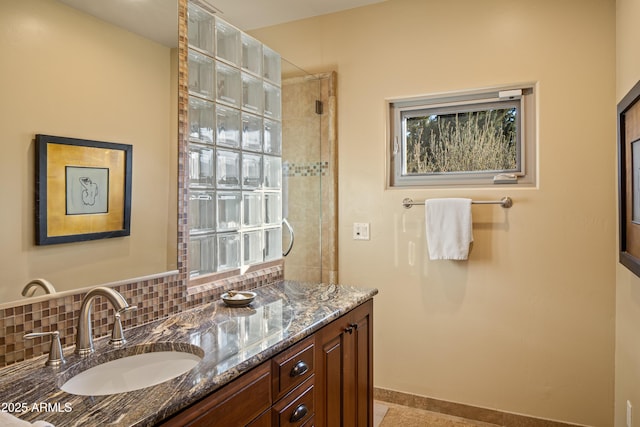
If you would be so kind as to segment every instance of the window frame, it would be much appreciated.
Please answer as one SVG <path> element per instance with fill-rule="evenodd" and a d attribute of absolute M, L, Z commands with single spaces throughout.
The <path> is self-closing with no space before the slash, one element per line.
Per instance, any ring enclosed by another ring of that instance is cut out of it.
<path fill-rule="evenodd" d="M 504 173 L 517 175 L 517 183 L 508 185 L 523 186 L 532 186 L 536 184 L 537 143 L 536 128 L 535 84 L 530 83 L 467 91 L 434 94 L 416 97 L 388 100 L 389 141 L 388 188 L 455 186 L 494 186 L 493 176 Z M 516 153 L 519 170 L 497 171 L 467 171 L 457 172 L 417 173 L 407 174 L 405 169 L 406 165 L 406 138 L 403 134 L 407 117 L 425 116 L 425 112 L 441 114 L 464 111 L 482 111 L 481 106 L 512 106 L 518 104 L 518 122 L 517 133 L 518 145 Z"/>

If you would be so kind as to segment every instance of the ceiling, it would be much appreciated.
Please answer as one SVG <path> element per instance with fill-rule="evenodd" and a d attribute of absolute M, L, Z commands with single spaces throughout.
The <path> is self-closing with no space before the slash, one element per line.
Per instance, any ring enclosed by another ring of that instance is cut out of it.
<path fill-rule="evenodd" d="M 386 0 L 202 0 L 219 10 L 223 19 L 245 31 L 302 19 L 336 12 L 381 2 Z"/>
<path fill-rule="evenodd" d="M 70 6 L 167 46 L 173 47 L 177 46 L 177 0 L 58 0 Z M 220 16 L 228 22 L 245 31 L 340 11 L 381 2 L 386 0 L 202 0 L 221 12 Z"/>

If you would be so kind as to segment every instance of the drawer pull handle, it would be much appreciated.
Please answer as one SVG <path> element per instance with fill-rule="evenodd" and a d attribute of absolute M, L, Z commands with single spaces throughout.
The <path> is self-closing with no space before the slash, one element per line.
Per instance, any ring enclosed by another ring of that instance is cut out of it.
<path fill-rule="evenodd" d="M 303 361 L 301 360 L 292 368 L 290 373 L 290 377 L 302 376 L 303 375 L 309 370 L 309 366 Z"/>
<path fill-rule="evenodd" d="M 301 404 L 294 410 L 290 418 L 290 423 L 294 423 L 301 420 L 302 419 L 306 416 L 308 412 L 308 408 L 303 404 Z"/>

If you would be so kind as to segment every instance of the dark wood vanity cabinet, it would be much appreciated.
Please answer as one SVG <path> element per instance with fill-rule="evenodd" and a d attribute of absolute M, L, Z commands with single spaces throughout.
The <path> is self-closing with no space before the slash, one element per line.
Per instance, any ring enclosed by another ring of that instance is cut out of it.
<path fill-rule="evenodd" d="M 371 427 L 373 423 L 373 402 L 372 317 L 373 301 L 369 300 L 348 313 L 333 321 L 312 335 L 297 343 L 203 399 L 158 425 L 164 427 L 195 426 L 306 427 Z"/>

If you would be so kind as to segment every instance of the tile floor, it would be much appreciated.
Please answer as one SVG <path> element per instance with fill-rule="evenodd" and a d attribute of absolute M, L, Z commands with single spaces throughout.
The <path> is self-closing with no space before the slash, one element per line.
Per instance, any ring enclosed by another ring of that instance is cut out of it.
<path fill-rule="evenodd" d="M 374 422 L 373 426 L 375 427 L 379 427 L 391 404 L 384 402 L 374 401 Z"/>
<path fill-rule="evenodd" d="M 374 401 L 374 427 L 479 427 L 496 427 L 497 425 L 434 412 L 415 408 L 408 407 L 380 401 Z"/>

